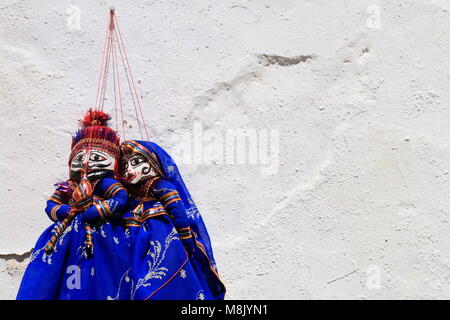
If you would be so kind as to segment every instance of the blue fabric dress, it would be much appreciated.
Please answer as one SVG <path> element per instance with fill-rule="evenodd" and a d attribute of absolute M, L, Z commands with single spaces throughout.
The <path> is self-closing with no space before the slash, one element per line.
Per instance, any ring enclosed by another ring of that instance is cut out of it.
<path fill-rule="evenodd" d="M 63 199 L 61 191 L 59 187 L 47 203 L 46 211 L 50 218 L 55 222 L 42 233 L 37 242 L 31 256 L 31 260 L 25 272 L 17 297 L 20 300 L 60 299 L 129 299 L 131 288 L 127 288 L 128 274 L 130 266 L 130 254 L 129 239 L 120 224 L 120 216 L 128 199 L 126 191 L 117 180 L 107 177 L 96 181 L 94 188 L 94 203 L 83 214 L 79 214 L 73 219 L 55 245 L 54 251 L 48 255 L 44 249 L 52 236 L 58 220 L 70 209 L 67 199 Z M 91 227 L 92 233 L 93 251 L 91 255 L 86 254 L 85 239 L 85 225 L 87 221 Z M 107 219 L 94 219 L 96 218 L 105 217 Z"/>
<path fill-rule="evenodd" d="M 137 300 L 145 299 L 166 300 L 194 300 L 223 299 L 225 294 L 225 287 L 219 278 L 212 251 L 210 240 L 202 218 L 186 187 L 174 161 L 164 150 L 154 143 L 141 141 L 128 140 L 122 144 L 145 157 L 157 170 L 163 176 L 155 177 L 147 181 L 134 193 L 136 198 L 129 201 L 129 209 L 123 216 L 124 226 L 129 234 L 132 254 L 130 275 L 130 281 L 132 289 L 130 298 Z"/>

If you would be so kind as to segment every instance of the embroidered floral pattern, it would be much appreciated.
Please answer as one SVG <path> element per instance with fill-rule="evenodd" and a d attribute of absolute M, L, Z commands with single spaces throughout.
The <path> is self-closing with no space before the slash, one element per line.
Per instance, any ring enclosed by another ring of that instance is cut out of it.
<path fill-rule="evenodd" d="M 42 251 L 44 251 L 45 250 L 45 246 L 33 252 L 30 258 L 30 263 L 36 259 L 41 253 L 42 252 L 42 261 L 47 263 L 50 264 L 52 263 L 52 255 L 58 251 L 58 245 L 62 246 L 65 236 L 74 229 L 77 233 L 77 231 L 75 227 L 73 227 L 77 225 L 75 219 L 66 229 L 61 236 L 57 243 L 59 244 L 55 246 L 55 247 L 53 252 L 49 255 Z"/>
<path fill-rule="evenodd" d="M 204 290 L 203 292 L 203 290 L 199 290 L 196 296 L 196 300 L 205 300 Z"/>
<path fill-rule="evenodd" d="M 167 236 L 163 245 L 157 240 L 150 242 L 150 247 L 146 255 L 151 258 L 147 261 L 148 265 L 148 270 L 146 275 L 138 280 L 132 292 L 131 299 L 133 300 L 135 295 L 137 291 L 140 287 L 145 287 L 152 286 L 150 280 L 155 279 L 161 279 L 167 276 L 168 268 L 161 266 L 165 258 L 166 253 L 171 243 L 175 240 L 179 240 L 178 233 L 174 227 L 171 232 Z"/>
<path fill-rule="evenodd" d="M 129 271 L 130 273 L 131 268 L 129 268 L 122 276 L 119 282 L 118 288 L 116 296 L 112 297 L 113 296 L 109 296 L 105 299 L 110 300 L 119 300 L 120 292 L 122 288 L 122 285 L 125 280 L 126 283 L 130 282 Z"/>
<path fill-rule="evenodd" d="M 189 219 L 193 219 L 193 220 L 200 217 L 200 213 L 197 207 L 194 202 L 190 199 L 189 200 L 190 207 L 187 209 L 186 210 L 187 215 Z"/>

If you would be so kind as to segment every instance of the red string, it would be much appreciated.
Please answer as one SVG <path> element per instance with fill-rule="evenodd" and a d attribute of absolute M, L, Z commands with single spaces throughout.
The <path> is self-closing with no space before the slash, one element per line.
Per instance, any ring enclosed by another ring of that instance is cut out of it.
<path fill-rule="evenodd" d="M 117 54 L 117 46 L 121 56 L 125 74 L 127 77 L 131 95 L 135 109 L 140 132 L 142 137 L 141 127 L 139 118 L 141 117 L 147 139 L 148 141 L 149 137 L 146 124 L 144 118 L 140 98 L 137 92 L 136 86 L 126 52 L 121 32 L 114 11 L 110 11 L 110 15 L 105 40 L 101 66 L 96 98 L 96 107 L 103 111 L 103 109 L 107 86 L 109 66 L 112 55 L 113 68 L 114 102 L 114 110 L 116 118 L 116 127 L 117 125 L 117 97 L 119 100 L 122 124 L 122 129 L 123 139 L 125 139 L 125 127 L 123 109 L 123 102 L 121 90 Z M 139 114 L 138 112 L 133 97 L 136 97 Z M 117 84 L 118 94 L 116 92 L 116 82 Z"/>
<path fill-rule="evenodd" d="M 139 97 L 137 93 L 136 87 L 131 70 L 130 64 L 129 63 L 124 45 L 123 39 L 121 34 L 119 25 L 117 21 L 117 18 L 114 14 L 114 20 L 120 37 L 119 46 L 121 45 L 124 53 L 126 63 L 128 67 L 129 72 L 132 82 L 135 95 L 137 100 L 140 113 L 147 139 L 148 140 L 149 140 L 149 136 L 147 131 L 147 127 L 144 119 Z M 137 120 L 139 121 L 139 117 Z"/>
<path fill-rule="evenodd" d="M 105 57 L 109 52 L 106 51 L 107 42 L 110 31 L 109 27 L 111 22 L 109 21 L 107 26 L 107 30 L 104 42 L 104 45 L 102 59 L 101 65 L 97 91 L 96 98 L 95 106 L 98 108 L 99 106 L 99 101 L 100 86 L 101 82 L 103 87 L 102 77 L 103 79 L 104 71 L 104 67 L 105 69 L 104 63 Z M 108 43 L 109 45 L 109 40 Z"/>
<path fill-rule="evenodd" d="M 131 100 L 132 100 L 135 112 L 139 130 L 141 138 L 141 140 L 145 140 L 142 133 L 141 122 L 139 121 L 139 117 L 138 108 L 136 104 L 135 97 L 132 90 L 132 86 L 130 78 L 126 65 L 122 51 L 120 44 L 118 47 L 122 64 L 127 81 L 129 89 L 130 89 L 131 96 Z M 116 30 L 115 35 L 118 39 L 118 35 Z"/>
<path fill-rule="evenodd" d="M 111 37 L 112 33 L 110 31 L 108 34 L 108 42 L 106 51 L 107 55 L 105 61 L 103 72 L 103 79 L 102 79 L 100 95 L 99 100 L 99 109 L 103 111 L 104 104 L 106 93 L 108 78 L 110 61 L 111 57 L 112 50 L 111 49 Z"/>
<path fill-rule="evenodd" d="M 120 108 L 121 114 L 122 126 L 123 140 L 125 140 L 125 128 L 124 124 L 123 107 L 121 91 L 120 85 L 120 81 L 117 64 L 117 60 L 116 43 L 115 34 L 113 33 L 112 37 L 113 47 L 112 45 L 113 55 L 113 73 L 114 71 L 116 75 L 116 79 L 115 82 L 117 82 L 118 94 Z"/>

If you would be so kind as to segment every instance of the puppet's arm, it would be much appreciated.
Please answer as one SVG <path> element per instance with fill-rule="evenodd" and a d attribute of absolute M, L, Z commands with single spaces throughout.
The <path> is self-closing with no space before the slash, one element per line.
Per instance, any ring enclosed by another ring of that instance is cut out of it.
<path fill-rule="evenodd" d="M 45 211 L 50 219 L 55 222 L 63 219 L 67 217 L 71 208 L 67 203 L 67 198 L 70 197 L 68 189 L 60 185 L 55 191 L 48 201 L 46 206 Z"/>
<path fill-rule="evenodd" d="M 82 213 L 84 219 L 89 222 L 95 222 L 101 219 L 104 219 L 112 216 L 116 216 L 121 214 L 127 203 L 128 199 L 127 193 L 125 189 L 120 182 L 112 178 L 104 178 L 96 184 L 96 192 L 101 195 L 106 200 L 98 201 L 94 201 L 93 205 L 92 205 Z"/>
<path fill-rule="evenodd" d="M 48 216 L 51 220 L 55 222 L 62 219 L 66 218 L 70 210 L 70 206 L 65 204 L 59 204 L 51 200 L 48 200 L 47 203 L 45 210 Z"/>
<path fill-rule="evenodd" d="M 153 194 L 164 206 L 169 215 L 170 216 L 182 242 L 189 254 L 192 254 L 195 248 L 195 240 L 192 234 L 186 210 L 175 186 L 170 181 L 163 179 L 159 179 L 154 185 Z"/>

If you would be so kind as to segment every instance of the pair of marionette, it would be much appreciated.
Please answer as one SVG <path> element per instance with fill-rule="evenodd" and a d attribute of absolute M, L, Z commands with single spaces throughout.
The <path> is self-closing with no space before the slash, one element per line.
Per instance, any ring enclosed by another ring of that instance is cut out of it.
<path fill-rule="evenodd" d="M 69 159 L 70 179 L 56 184 L 56 190 L 47 202 L 46 213 L 54 223 L 39 237 L 22 280 L 17 299 L 182 299 L 188 300 L 203 299 L 224 299 L 225 288 L 219 278 L 213 256 L 210 240 L 202 218 L 186 187 L 174 161 L 163 149 L 153 142 L 128 140 L 120 144 L 118 134 L 107 125 L 108 115 L 100 111 L 89 110 L 85 116 L 80 129 L 73 135 L 71 151 Z"/>

